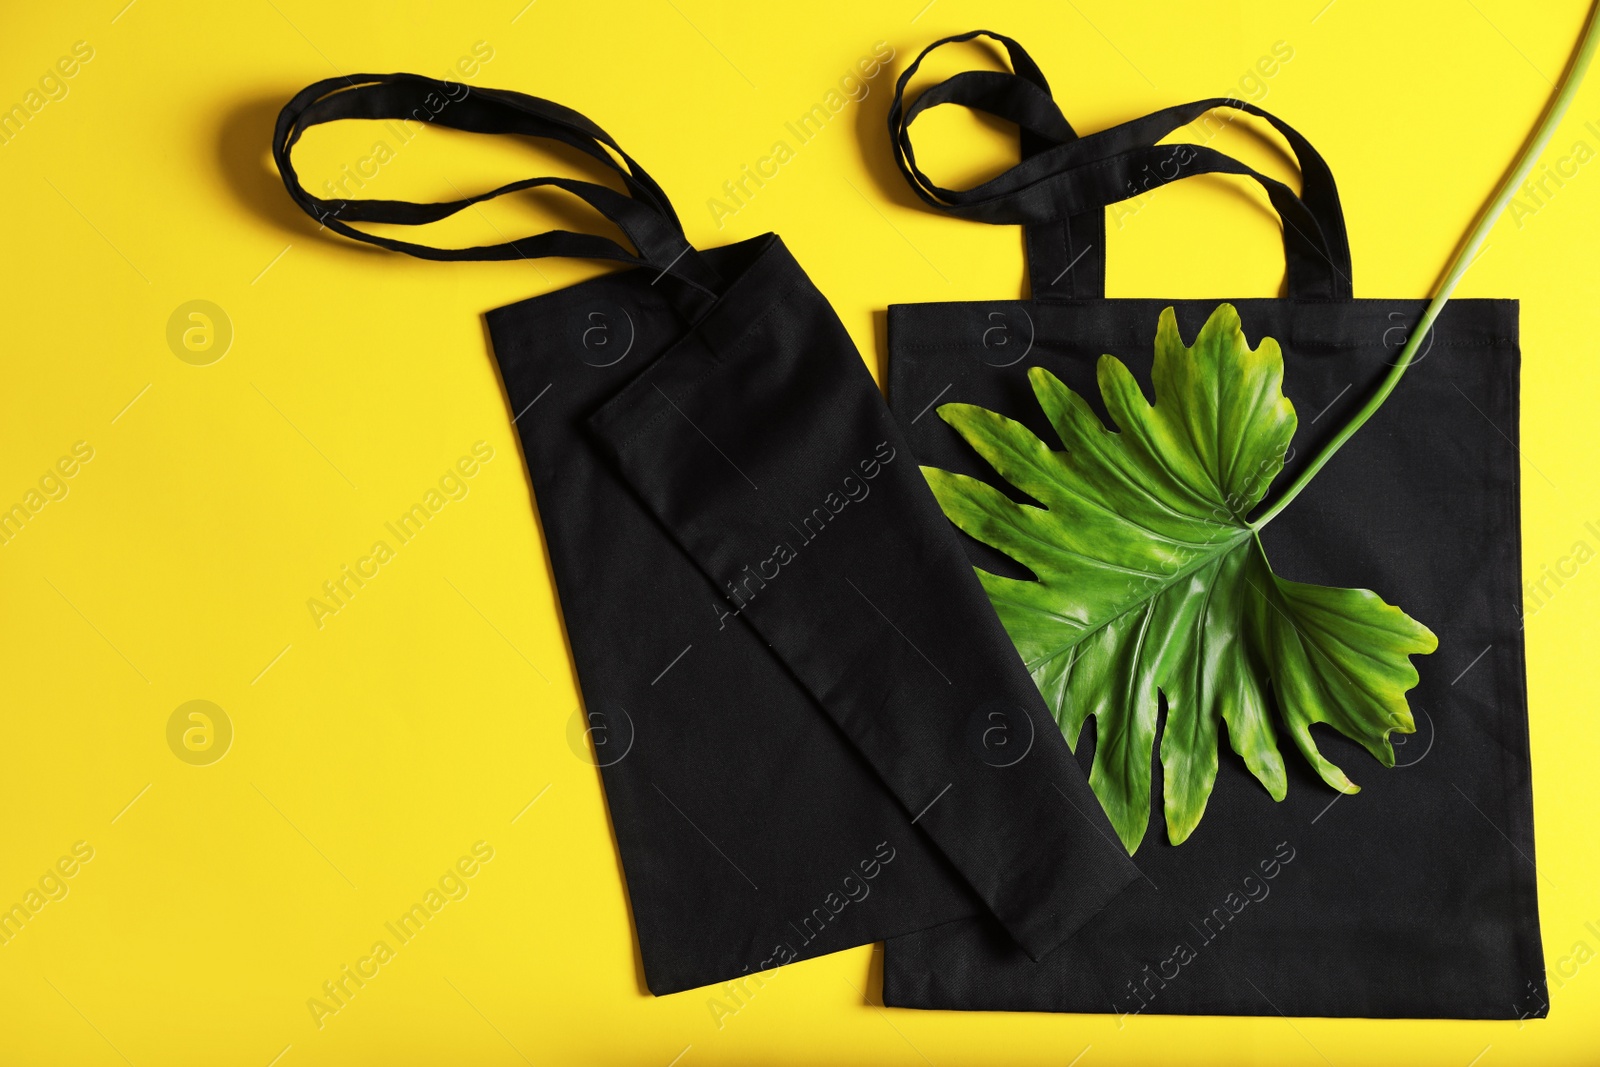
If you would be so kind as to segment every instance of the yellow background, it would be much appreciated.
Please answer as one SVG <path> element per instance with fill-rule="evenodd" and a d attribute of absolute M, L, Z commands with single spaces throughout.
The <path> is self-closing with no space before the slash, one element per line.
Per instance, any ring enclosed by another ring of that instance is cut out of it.
<path fill-rule="evenodd" d="M 822 1064 L 1499 1064 L 1600 1062 L 1600 964 L 1578 965 L 1574 944 L 1600 949 L 1600 869 L 1591 832 L 1600 727 L 1594 665 L 1600 570 L 1581 569 L 1527 624 L 1541 910 L 1553 995 L 1550 1021 L 1482 1023 L 969 1015 L 881 1009 L 872 948 L 790 966 L 719 1027 L 703 990 L 655 1000 L 644 993 L 597 771 L 568 745 L 578 695 L 534 510 L 480 314 L 593 274 L 591 263 L 434 264 L 369 250 L 316 231 L 279 187 L 267 150 L 276 108 L 305 83 L 344 72 L 411 70 L 440 76 L 481 40 L 494 54 L 469 81 L 552 97 L 595 117 L 670 190 L 697 245 L 780 231 L 882 376 L 882 309 L 891 302 L 1012 297 L 1024 292 L 1020 234 L 922 211 L 889 166 L 883 121 L 893 77 L 924 43 L 981 25 L 1016 35 L 1036 54 L 1072 122 L 1089 131 L 1184 99 L 1229 94 L 1279 40 L 1294 54 L 1254 95 L 1309 135 L 1334 166 L 1348 212 L 1359 296 L 1424 296 L 1549 96 L 1585 14 L 1580 0 L 980 3 L 814 3 L 788 9 L 697 0 L 331 4 L 291 0 L 10 5 L 0 45 L 0 107 L 19 102 L 78 40 L 94 55 L 0 152 L 4 389 L 0 393 L 0 506 L 17 502 L 80 440 L 95 454 L 0 553 L 4 694 L 0 906 L 21 898 L 79 840 L 95 854 L 0 952 L 0 1062 L 7 1064 Z M 1524 565 L 1531 575 L 1599 537 L 1600 485 L 1592 460 L 1600 306 L 1594 295 L 1600 166 L 1515 223 L 1503 219 L 1461 293 L 1523 300 Z M 1162 190 L 1111 230 L 1112 295 L 1237 297 L 1275 293 L 1283 272 L 1275 224 L 1243 187 L 1205 178 Z M 552 165 L 541 153 L 429 131 L 383 166 L 366 194 L 441 199 Z M 436 520 L 319 630 L 305 604 L 480 439 L 496 454 Z M 319 1030 L 306 1003 L 479 840 L 495 850 L 469 887 Z M 898 53 L 887 71 L 719 229 L 706 205 L 882 39 Z M 920 127 L 931 169 L 954 182 L 992 172 L 1011 149 L 1004 131 L 940 113 Z M 191 767 L 167 746 L 168 717 L 195 698 L 221 706 L 236 734 L 221 762 Z M 168 316 L 194 298 L 223 307 L 235 334 L 223 359 L 195 367 L 168 349 Z M 366 155 L 381 132 L 324 126 L 304 142 L 309 184 Z M 542 209 L 495 203 L 436 238 L 479 240 L 549 222 Z M 1600 78 L 1581 92 L 1547 159 L 1600 142 Z M 1288 173 L 1241 124 L 1213 143 Z M 934 68 L 981 60 L 972 49 Z"/>

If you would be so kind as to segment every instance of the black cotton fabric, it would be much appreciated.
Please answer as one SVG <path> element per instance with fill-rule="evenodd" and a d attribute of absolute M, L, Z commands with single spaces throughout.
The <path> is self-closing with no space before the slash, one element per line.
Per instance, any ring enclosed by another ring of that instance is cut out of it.
<path fill-rule="evenodd" d="M 982 915 L 888 941 L 883 1001 L 896 1007 L 1108 1013 L 1475 1018 L 1543 1017 L 1547 1002 L 1538 924 L 1522 631 L 1518 465 L 1518 305 L 1512 300 L 1452 300 L 1388 402 L 1262 535 L 1275 569 L 1289 580 L 1375 589 L 1436 632 L 1440 650 L 1415 660 L 1422 682 L 1409 694 L 1418 732 L 1395 740 L 1398 765 L 1387 770 L 1342 735 L 1318 730 L 1317 744 L 1362 787 L 1348 797 L 1326 788 L 1296 753 L 1286 752 L 1288 799 L 1275 804 L 1224 743 L 1215 788 L 1200 826 L 1181 847 L 1166 842 L 1156 762 L 1150 832 L 1133 858 L 1144 877 L 1060 948 L 1036 962 L 1020 952 Z M 901 79 L 890 122 L 902 170 L 928 204 L 965 218 L 1025 226 L 1034 299 L 893 306 L 889 311 L 890 401 L 918 461 L 1007 486 L 929 409 L 934 403 L 971 402 L 1007 414 L 1054 443 L 1025 377 L 1029 366 L 1044 366 L 1101 411 L 1093 366 L 1102 353 L 1122 358 L 1148 389 L 1158 313 L 1171 305 L 1188 340 L 1221 300 L 1105 299 L 1105 205 L 1197 173 L 1232 173 L 1262 181 L 1285 224 L 1288 297 L 1233 300 L 1252 343 L 1271 335 L 1285 352 L 1284 387 L 1301 420 L 1279 488 L 1288 483 L 1360 406 L 1392 364 L 1425 302 L 1352 298 L 1348 244 L 1331 173 L 1306 140 L 1264 112 L 1229 101 L 1199 101 L 1080 138 L 1056 109 L 1043 76 L 1015 41 L 982 32 L 1006 46 L 1016 73 L 965 72 L 932 88 L 908 108 L 901 96 L 916 64 Z M 942 102 L 971 106 L 1022 126 L 1022 163 L 973 190 L 940 190 L 917 169 L 907 127 L 921 110 Z M 1238 107 L 1271 121 L 1298 157 L 1305 185 L 1299 195 L 1210 150 L 1154 142 L 1214 106 Z M 1029 577 L 1002 554 L 964 538 L 971 563 L 1013 577 Z M 1091 725 L 1077 753 L 1087 773 L 1095 744 Z"/>
<path fill-rule="evenodd" d="M 665 193 L 601 130 L 578 113 L 537 98 L 402 75 L 358 75 L 311 85 L 283 109 L 273 145 L 294 200 L 334 232 L 420 257 L 449 260 L 584 256 L 636 266 L 487 313 L 489 331 L 536 497 L 584 702 L 572 729 L 580 750 L 600 766 L 649 990 L 666 994 L 983 913 L 1025 959 L 1046 956 L 1137 878 L 998 621 L 858 353 L 832 310 L 775 234 L 703 253 L 690 248 Z M 289 153 L 306 127 L 346 118 L 410 119 L 478 132 L 551 138 L 584 152 L 611 172 L 612 185 L 539 177 L 445 204 L 315 198 L 299 184 Z M 425 224 L 500 194 L 544 185 L 578 196 L 622 229 L 634 251 L 596 235 L 556 231 L 488 247 L 448 250 L 366 233 L 349 222 Z"/>

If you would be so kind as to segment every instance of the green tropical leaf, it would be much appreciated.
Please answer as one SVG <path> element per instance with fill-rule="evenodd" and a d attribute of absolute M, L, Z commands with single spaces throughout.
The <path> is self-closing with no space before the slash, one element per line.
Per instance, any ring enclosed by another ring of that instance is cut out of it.
<path fill-rule="evenodd" d="M 1408 656 L 1433 652 L 1438 641 L 1428 629 L 1368 590 L 1332 588 L 1286 581 L 1274 574 L 1248 515 L 1280 471 L 1298 420 L 1282 391 L 1283 354 L 1271 338 L 1250 349 L 1234 307 L 1223 303 L 1210 317 L 1191 348 L 1184 346 L 1170 307 L 1159 318 L 1153 375 L 1156 403 L 1149 403 L 1127 366 L 1109 355 L 1097 362 L 1097 384 L 1116 431 L 1108 430 L 1085 401 L 1041 367 L 1028 372 L 1034 393 L 1065 451 L 1054 451 L 1023 425 L 979 406 L 947 403 L 938 413 L 1008 482 L 1041 505 L 1021 504 L 976 478 L 923 467 L 944 512 L 959 528 L 1030 569 L 1036 580 L 1017 580 L 978 570 L 979 578 L 1066 736 L 1074 746 L 1088 717 L 1095 718 L 1096 744 L 1090 783 L 1130 855 L 1146 833 L 1160 694 L 1168 703 L 1160 753 L 1169 840 L 1181 844 L 1201 820 L 1217 774 L 1219 724 L 1225 724 L 1229 744 L 1276 801 L 1288 786 L 1278 736 L 1284 734 L 1330 787 L 1350 794 L 1359 788 L 1318 752 L 1310 727 L 1323 722 L 1361 744 L 1386 767 L 1395 762 L 1388 734 L 1415 730 L 1405 695 L 1419 680 Z"/>

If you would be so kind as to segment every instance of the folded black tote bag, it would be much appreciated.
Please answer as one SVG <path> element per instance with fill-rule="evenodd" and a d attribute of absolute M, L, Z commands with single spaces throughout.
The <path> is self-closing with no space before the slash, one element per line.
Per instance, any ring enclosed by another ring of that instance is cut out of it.
<path fill-rule="evenodd" d="M 1151 824 L 1133 857 L 1144 876 L 1060 949 L 1034 962 L 981 915 L 887 942 L 883 999 L 890 1005 L 938 1009 L 1389 1017 L 1516 1018 L 1545 1015 L 1545 985 L 1538 925 L 1520 594 L 1518 454 L 1518 307 L 1514 300 L 1456 299 L 1444 310 L 1422 355 L 1376 415 L 1261 535 L 1276 572 L 1290 580 L 1374 589 L 1435 631 L 1439 650 L 1415 660 L 1421 683 L 1408 693 L 1417 731 L 1396 741 L 1392 769 L 1329 728 L 1316 731 L 1316 745 L 1362 787 L 1358 796 L 1334 792 L 1286 742 L 1287 797 L 1276 803 L 1219 735 L 1219 767 L 1203 820 L 1180 846 L 1162 830 L 1160 737 L 1152 750 Z M 1389 368 L 1425 302 L 1353 298 L 1349 247 L 1332 173 L 1305 138 L 1256 107 L 1220 98 L 1174 107 L 1080 139 L 1056 108 L 1040 70 L 1013 40 L 985 33 L 1007 47 L 1015 73 L 967 70 L 902 103 L 915 63 L 901 77 L 890 120 L 900 170 L 929 205 L 967 219 L 1025 226 L 1033 299 L 891 306 L 888 317 L 891 404 L 918 462 L 980 479 L 1017 496 L 934 411 L 950 401 L 977 404 L 1020 421 L 1056 450 L 1061 447 L 1028 384 L 1029 367 L 1046 368 L 1104 415 L 1095 363 L 1105 353 L 1126 362 L 1148 396 L 1158 318 L 1170 306 L 1187 345 L 1220 301 L 1104 298 L 1105 207 L 1197 173 L 1237 174 L 1262 182 L 1282 220 L 1288 262 L 1286 298 L 1232 300 L 1251 344 L 1274 337 L 1284 350 L 1283 390 L 1300 416 L 1282 485 L 1349 419 Z M 907 130 L 920 111 L 948 102 L 1018 123 L 1023 157 L 1010 171 L 967 191 L 940 189 L 918 169 Z M 1304 180 L 1300 195 L 1204 145 L 1155 144 L 1175 129 L 1220 106 L 1263 117 L 1288 141 Z M 973 565 L 1024 580 L 1032 575 L 989 546 L 964 538 Z M 1087 772 L 1097 739 L 1088 728 L 1076 752 Z"/>
<path fill-rule="evenodd" d="M 591 257 L 636 267 L 488 312 L 487 324 L 535 493 L 584 706 L 550 727 L 600 766 L 648 986 L 657 995 L 729 979 L 982 912 L 1027 959 L 1053 950 L 1138 875 L 1126 858 L 1105 849 L 1106 821 L 908 452 L 905 441 L 842 324 L 775 234 L 704 252 L 691 248 L 664 192 L 597 126 L 572 110 L 533 97 L 398 74 L 331 79 L 306 88 L 284 107 L 274 137 L 275 158 L 295 202 L 331 231 L 432 260 Z M 289 155 L 305 129 L 340 119 L 414 120 L 473 132 L 545 138 L 584 152 L 609 173 L 612 186 L 547 176 L 447 203 L 319 199 L 302 188 Z M 369 234 L 350 223 L 426 224 L 498 195 L 548 186 L 579 197 L 618 226 L 635 252 L 599 235 L 554 231 L 483 248 L 441 249 Z"/>

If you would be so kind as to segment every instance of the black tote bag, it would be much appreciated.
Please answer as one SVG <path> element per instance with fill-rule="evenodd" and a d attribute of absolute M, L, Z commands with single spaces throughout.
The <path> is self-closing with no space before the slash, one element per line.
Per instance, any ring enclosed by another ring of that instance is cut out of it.
<path fill-rule="evenodd" d="M 1151 829 L 1133 857 L 1144 877 L 1061 948 L 1037 962 L 1014 950 L 991 921 L 977 916 L 887 942 L 883 1001 L 910 1008 L 1081 1012 L 1525 1019 L 1547 1013 L 1537 908 L 1520 595 L 1518 454 L 1518 307 L 1514 300 L 1456 299 L 1447 306 L 1419 358 L 1385 405 L 1262 536 L 1277 572 L 1298 581 L 1378 589 L 1436 632 L 1440 650 L 1417 661 L 1422 683 L 1409 694 L 1418 732 L 1396 740 L 1396 767 L 1387 770 L 1344 736 L 1319 731 L 1316 744 L 1362 786 L 1356 797 L 1328 789 L 1298 754 L 1287 750 L 1288 797 L 1276 804 L 1224 742 L 1206 815 L 1186 842 L 1174 847 L 1160 830 L 1161 788 L 1153 788 Z M 889 122 L 899 167 L 925 202 L 958 217 L 1024 226 L 1033 299 L 891 306 L 889 316 L 891 405 L 919 462 L 1005 485 L 931 408 L 960 400 L 1016 418 L 1057 449 L 1025 374 L 1044 366 L 1103 413 L 1094 368 L 1102 353 L 1122 359 L 1148 392 L 1158 314 L 1170 305 L 1187 344 L 1220 300 L 1105 299 L 1105 206 L 1197 173 L 1231 173 L 1262 182 L 1282 220 L 1288 267 L 1286 298 L 1232 300 L 1252 342 L 1272 336 L 1284 349 L 1284 391 L 1302 417 L 1280 485 L 1292 479 L 1365 400 L 1390 367 L 1425 302 L 1352 298 L 1349 246 L 1332 173 L 1305 138 L 1256 107 L 1219 98 L 1171 108 L 1080 139 L 1053 103 L 1043 74 L 1015 41 L 979 31 L 1007 47 L 1015 73 L 969 70 L 937 84 L 907 107 L 902 95 L 921 58 L 901 76 Z M 917 168 L 908 128 L 919 112 L 944 102 L 974 108 L 1020 125 L 1021 162 L 971 190 L 940 189 Z M 1157 140 L 1217 106 L 1263 117 L 1286 138 L 1303 176 L 1301 195 L 1204 146 L 1156 145 Z M 1018 579 L 1031 576 L 995 549 L 964 538 L 973 565 Z M 1091 727 L 1076 750 L 1086 772 L 1095 744 Z M 1152 754 L 1154 781 L 1160 784 L 1159 739 Z"/>
<path fill-rule="evenodd" d="M 1127 860 L 1104 849 L 1107 822 L 974 578 L 856 349 L 831 309 L 775 234 L 701 253 L 690 246 L 664 192 L 601 129 L 577 113 L 539 98 L 397 74 L 331 79 L 308 87 L 286 105 L 275 130 L 274 153 L 290 195 L 321 224 L 345 236 L 428 259 L 451 260 L 570 256 L 616 260 L 636 267 L 488 312 L 488 328 L 539 510 L 584 703 L 568 726 L 575 748 L 600 766 L 648 986 L 656 994 L 755 976 L 776 966 L 984 912 L 1029 956 L 1051 951 L 1138 875 Z M 352 119 L 410 119 L 474 132 L 548 138 L 588 154 L 622 187 L 538 177 L 449 203 L 319 199 L 303 189 L 289 157 L 303 131 L 322 122 Z M 483 248 L 441 249 L 366 233 L 350 223 L 423 224 L 492 197 L 545 185 L 577 196 L 616 224 L 636 251 L 597 235 L 554 231 Z"/>

